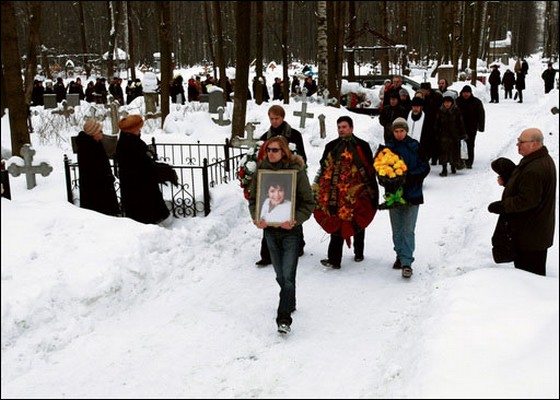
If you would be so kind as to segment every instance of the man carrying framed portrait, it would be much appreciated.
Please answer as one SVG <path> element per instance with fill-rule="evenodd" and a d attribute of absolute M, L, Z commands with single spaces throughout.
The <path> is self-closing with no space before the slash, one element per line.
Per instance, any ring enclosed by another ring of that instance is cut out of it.
<path fill-rule="evenodd" d="M 305 164 L 301 156 L 293 154 L 289 148 L 287 139 L 282 136 L 274 136 L 263 144 L 265 156 L 258 164 L 257 171 L 257 179 L 253 179 L 249 193 L 249 208 L 254 224 L 260 229 L 264 229 L 264 237 L 270 252 L 272 262 L 280 289 L 280 297 L 276 320 L 278 331 L 283 334 L 290 332 L 292 320 L 291 313 L 296 310 L 295 282 L 302 231 L 302 223 L 309 219 L 315 207 L 314 197 L 305 168 Z"/>

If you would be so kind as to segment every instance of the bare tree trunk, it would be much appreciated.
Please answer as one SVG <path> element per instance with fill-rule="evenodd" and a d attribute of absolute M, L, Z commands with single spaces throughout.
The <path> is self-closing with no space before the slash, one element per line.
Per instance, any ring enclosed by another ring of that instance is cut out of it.
<path fill-rule="evenodd" d="M 5 90 L 7 105 L 3 102 L 2 107 L 8 106 L 11 137 L 12 155 L 19 155 L 24 144 L 30 144 L 30 137 L 27 124 L 28 108 L 25 102 L 21 72 L 15 14 L 13 1 L 1 1 L 1 33 L 2 53 L 3 75 L 2 90 Z"/>
<path fill-rule="evenodd" d="M 469 66 L 469 55 L 472 50 L 471 46 L 472 40 L 471 40 L 473 32 L 473 21 L 474 3 L 463 3 L 463 30 L 461 43 L 462 47 L 462 58 L 461 67 L 462 71 L 466 71 Z"/>
<path fill-rule="evenodd" d="M 453 73 L 454 81 L 458 80 L 457 79 L 458 73 L 459 55 L 461 35 L 460 2 L 452 2 L 451 7 L 451 11 L 453 18 L 452 22 L 451 41 L 451 52 L 453 68 Z"/>
<path fill-rule="evenodd" d="M 171 39 L 170 14 L 170 1 L 160 1 L 156 3 L 159 10 L 160 43 L 161 57 L 161 112 L 162 116 L 161 119 L 162 129 L 166 118 L 169 113 L 170 105 L 170 84 L 172 77 Z"/>
<path fill-rule="evenodd" d="M 109 38 L 109 45 L 107 63 L 108 63 L 107 68 L 107 75 L 110 79 L 114 74 L 113 56 L 115 52 L 115 47 L 117 31 L 116 26 L 116 14 L 115 5 L 113 1 L 107 1 L 110 20 L 109 33 L 110 31 Z"/>
<path fill-rule="evenodd" d="M 329 70 L 328 61 L 329 57 L 328 34 L 328 16 L 327 9 L 329 1 L 317 1 L 317 43 L 318 51 L 317 55 L 318 73 L 318 82 L 317 82 L 320 93 L 321 92 L 328 87 L 328 78 Z"/>
<path fill-rule="evenodd" d="M 85 67 L 87 61 L 85 54 L 89 53 L 88 52 L 88 48 L 86 39 L 85 24 L 84 18 L 83 1 L 79 0 L 81 1 L 78 1 L 78 16 L 80 23 L 80 36 L 82 48 L 82 52 L 84 55 L 82 58 L 82 62 Z"/>
<path fill-rule="evenodd" d="M 25 101 L 28 105 L 30 103 L 33 87 L 34 78 L 37 72 L 37 51 L 40 46 L 40 33 L 39 29 L 41 20 L 41 1 L 28 1 L 29 11 L 29 26 L 28 49 L 28 61 L 26 66 L 25 81 Z"/>
<path fill-rule="evenodd" d="M 207 39 L 209 42 L 208 48 L 210 53 L 208 57 L 206 54 L 206 45 L 204 48 L 204 54 L 203 52 L 204 61 L 210 60 L 215 61 L 214 51 L 214 47 L 212 39 L 211 18 L 211 6 L 208 2 L 204 2 L 204 11 L 206 23 L 207 33 Z"/>
<path fill-rule="evenodd" d="M 248 75 L 249 71 L 250 57 L 247 57 L 247 49 L 250 49 L 250 29 L 239 29 L 237 33 L 236 52 L 236 88 L 234 98 L 234 107 L 232 119 L 232 127 L 231 140 L 235 137 L 243 137 L 246 119 L 247 99 Z M 236 22 L 238 27 L 245 26 L 251 26 L 251 6 L 250 2 L 237 2 L 236 11 Z"/>
<path fill-rule="evenodd" d="M 217 42 L 216 49 L 216 62 L 219 69 L 219 76 L 224 96 L 224 102 L 227 98 L 226 81 L 226 72 L 224 54 L 224 44 L 222 26 L 220 1 L 213 1 L 214 21 L 215 21 L 216 29 Z"/>
<path fill-rule="evenodd" d="M 482 6 L 481 2 L 475 2 L 473 12 L 473 33 L 471 39 L 471 45 L 470 64 L 472 69 L 471 80 L 471 84 L 476 87 L 477 79 L 477 63 L 479 51 L 479 47 L 481 34 L 481 21 L 483 17 L 481 14 Z"/>
<path fill-rule="evenodd" d="M 380 32 L 387 32 L 388 21 L 389 15 L 387 8 L 387 1 L 380 1 L 379 4 L 379 11 L 381 15 L 381 19 Z M 389 74 L 389 57 L 388 50 L 381 50 L 381 62 L 382 74 Z"/>
<path fill-rule="evenodd" d="M 348 43 L 348 47 L 353 48 L 355 45 L 356 25 L 357 21 L 356 10 L 356 1 L 349 1 L 349 30 L 348 37 L 352 39 Z M 348 80 L 351 82 L 355 80 L 355 56 L 353 51 L 347 53 L 348 76 Z"/>
<path fill-rule="evenodd" d="M 290 88 L 288 72 L 288 12 L 288 1 L 283 1 L 282 4 L 282 53 L 283 75 L 283 104 L 289 104 L 289 98 Z"/>
<path fill-rule="evenodd" d="M 263 39 L 264 17 L 263 2 L 261 1 L 256 3 L 256 46 L 255 75 L 256 79 L 255 86 L 255 91 L 254 96 L 256 104 L 258 105 L 262 104 L 263 100 L 263 93 L 264 79 L 260 80 L 263 76 Z"/>

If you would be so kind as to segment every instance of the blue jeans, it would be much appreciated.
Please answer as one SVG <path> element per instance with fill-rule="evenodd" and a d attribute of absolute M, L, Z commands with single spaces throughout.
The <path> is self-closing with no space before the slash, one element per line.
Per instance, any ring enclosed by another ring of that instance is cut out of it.
<path fill-rule="evenodd" d="M 296 275 L 300 245 L 300 241 L 302 236 L 302 226 L 298 225 L 289 230 L 278 228 L 264 228 L 264 235 L 270 253 L 271 259 L 276 275 L 276 280 L 280 286 L 279 303 L 276 322 L 292 324 L 291 312 L 295 310 L 296 302 Z"/>
<path fill-rule="evenodd" d="M 414 260 L 413 254 L 415 249 L 415 228 L 419 209 L 419 205 L 407 205 L 389 209 L 392 232 L 392 237 L 395 251 L 398 258 L 403 266 L 411 266 Z"/>

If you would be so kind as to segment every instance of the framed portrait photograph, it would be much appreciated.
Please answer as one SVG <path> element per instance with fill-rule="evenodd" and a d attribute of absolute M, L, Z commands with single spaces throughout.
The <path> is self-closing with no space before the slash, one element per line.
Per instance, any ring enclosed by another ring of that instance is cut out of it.
<path fill-rule="evenodd" d="M 270 226 L 278 226 L 287 221 L 293 221 L 295 217 L 296 186 L 297 182 L 297 170 L 272 170 L 262 169 L 258 170 L 257 185 L 257 202 L 256 215 L 259 220 L 264 220 Z"/>

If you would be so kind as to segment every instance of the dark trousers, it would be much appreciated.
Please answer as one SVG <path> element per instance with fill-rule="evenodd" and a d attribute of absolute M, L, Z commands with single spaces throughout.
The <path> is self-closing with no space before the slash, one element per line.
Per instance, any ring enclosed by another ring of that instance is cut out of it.
<path fill-rule="evenodd" d="M 470 133 L 467 138 L 466 141 L 468 153 L 468 158 L 465 162 L 467 166 L 472 166 L 474 161 L 474 152 L 475 146 L 476 132 L 474 133 Z"/>
<path fill-rule="evenodd" d="M 296 304 L 296 274 L 298 262 L 298 255 L 300 247 L 300 241 L 302 234 L 302 225 L 297 225 L 290 230 L 279 228 L 265 228 L 264 234 L 270 253 L 272 262 L 276 275 L 276 280 L 280 287 L 279 302 L 276 321 L 278 324 L 283 323 L 290 325 L 292 322 L 291 313 L 295 310 Z"/>
<path fill-rule="evenodd" d="M 330 240 L 328 248 L 328 258 L 331 263 L 335 265 L 340 265 L 341 263 L 343 250 L 344 240 L 342 236 L 338 233 L 334 233 L 330 235 Z M 353 241 L 354 255 L 356 256 L 363 257 L 364 253 L 365 230 L 361 230 L 354 235 Z"/>
<path fill-rule="evenodd" d="M 268 246 L 265 238 L 263 234 L 263 237 L 261 241 L 261 247 L 260 252 L 261 260 L 267 261 L 271 262 L 271 258 Z M 305 243 L 303 235 L 303 230 L 301 230 L 300 246 L 298 255 L 303 254 Z"/>
<path fill-rule="evenodd" d="M 515 255 L 514 264 L 515 268 L 540 275 L 546 276 L 546 268 L 547 250 L 528 251 L 524 251 L 516 250 Z"/>
<path fill-rule="evenodd" d="M 491 85 L 490 92 L 491 98 L 491 102 L 499 103 L 499 86 L 497 85 Z"/>

